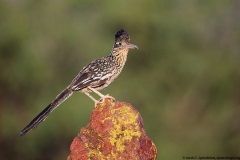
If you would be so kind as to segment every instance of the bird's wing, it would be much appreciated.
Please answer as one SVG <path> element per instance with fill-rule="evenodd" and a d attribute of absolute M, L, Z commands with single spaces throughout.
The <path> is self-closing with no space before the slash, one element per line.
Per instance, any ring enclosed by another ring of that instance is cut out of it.
<path fill-rule="evenodd" d="M 96 88 L 94 87 L 99 87 L 105 84 L 105 83 L 108 79 L 108 77 L 104 76 L 103 76 L 101 71 L 99 71 L 99 67 L 91 64 L 95 62 L 93 62 L 91 63 L 80 71 L 80 73 L 75 77 L 70 85 L 73 91 L 74 90 L 80 90 L 89 87 Z"/>

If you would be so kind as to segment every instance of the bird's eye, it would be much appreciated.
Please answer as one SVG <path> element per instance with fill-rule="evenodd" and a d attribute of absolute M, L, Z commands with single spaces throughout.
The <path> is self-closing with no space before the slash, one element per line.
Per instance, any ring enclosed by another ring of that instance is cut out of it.
<path fill-rule="evenodd" d="M 122 45 L 122 43 L 120 42 L 115 43 L 118 45 Z"/>

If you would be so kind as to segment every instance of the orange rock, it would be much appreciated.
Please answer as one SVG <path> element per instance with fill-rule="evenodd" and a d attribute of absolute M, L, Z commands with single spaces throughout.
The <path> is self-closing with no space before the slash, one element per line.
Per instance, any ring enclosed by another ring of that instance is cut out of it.
<path fill-rule="evenodd" d="M 74 138 L 70 148 L 71 152 L 69 156 L 68 155 L 68 160 L 84 160 L 91 159 L 95 160 L 110 159 L 114 160 L 117 159 L 127 159 L 125 160 L 138 159 L 145 160 L 156 159 L 157 151 L 156 147 L 152 141 L 148 137 L 143 127 L 143 122 L 141 117 L 138 111 L 134 107 L 129 104 L 125 102 L 116 102 L 112 99 L 108 98 L 103 102 L 98 104 L 94 109 L 91 115 L 91 119 L 89 124 L 84 128 L 82 128 L 78 136 Z"/>

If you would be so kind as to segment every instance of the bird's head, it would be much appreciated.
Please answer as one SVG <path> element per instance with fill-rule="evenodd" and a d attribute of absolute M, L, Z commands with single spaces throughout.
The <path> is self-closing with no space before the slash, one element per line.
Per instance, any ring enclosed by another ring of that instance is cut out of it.
<path fill-rule="evenodd" d="M 122 29 L 116 33 L 115 38 L 114 49 L 120 50 L 124 50 L 128 49 L 126 50 L 133 49 L 137 49 L 139 48 L 135 45 L 130 43 L 130 38 L 126 30 Z"/>

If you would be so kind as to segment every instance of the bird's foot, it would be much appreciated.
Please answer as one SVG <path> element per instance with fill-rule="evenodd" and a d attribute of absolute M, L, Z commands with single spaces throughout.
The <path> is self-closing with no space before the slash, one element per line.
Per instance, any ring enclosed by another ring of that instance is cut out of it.
<path fill-rule="evenodd" d="M 94 108 L 100 103 L 100 99 L 99 101 L 97 100 L 95 101 L 94 102 Z"/>
<path fill-rule="evenodd" d="M 110 97 L 108 93 L 107 95 L 106 95 L 102 97 L 101 98 L 99 101 L 100 103 L 104 102 L 105 99 L 108 98 L 115 100 L 115 98 L 111 96 Z"/>
<path fill-rule="evenodd" d="M 110 97 L 107 93 L 107 95 L 101 97 L 99 101 L 95 100 L 97 101 L 94 101 L 95 105 L 94 109 L 100 102 L 100 104 L 104 102 L 106 98 L 109 98 L 114 100 L 115 102 L 115 98 L 111 96 Z"/>
<path fill-rule="evenodd" d="M 115 98 L 110 96 L 108 95 L 110 94 L 104 95 L 100 93 L 100 92 L 93 88 L 89 87 L 87 88 L 101 97 L 99 101 L 96 102 L 96 100 L 94 100 L 95 104 L 95 108 L 96 107 L 98 103 L 103 103 L 106 98 L 110 98 L 114 100 L 115 100 Z M 84 93 L 86 94 L 92 99 L 94 99 L 92 96 L 91 97 L 89 93 Z"/>

